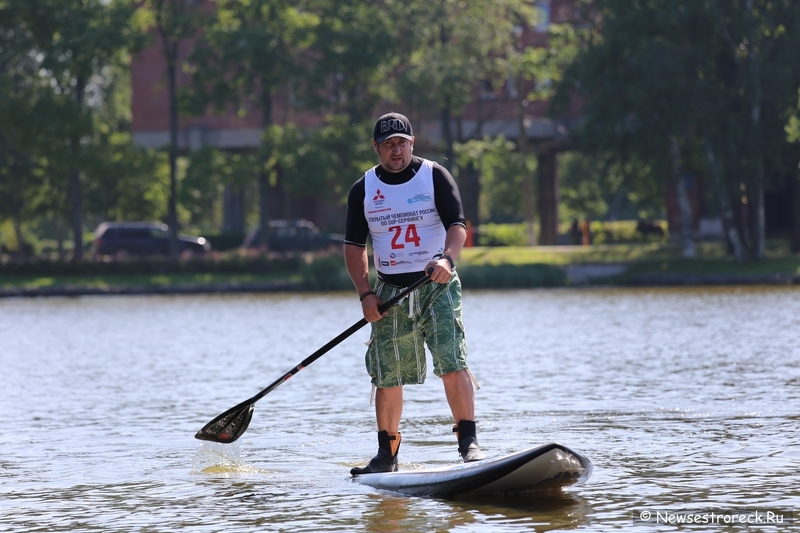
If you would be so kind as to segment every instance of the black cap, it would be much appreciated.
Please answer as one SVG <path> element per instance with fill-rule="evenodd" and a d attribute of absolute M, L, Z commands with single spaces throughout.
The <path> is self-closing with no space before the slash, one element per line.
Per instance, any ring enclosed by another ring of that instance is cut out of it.
<path fill-rule="evenodd" d="M 398 113 L 387 113 L 379 118 L 375 124 L 373 134 L 373 139 L 379 144 L 392 137 L 401 137 L 409 140 L 413 140 L 413 132 L 411 124 L 407 117 Z"/>

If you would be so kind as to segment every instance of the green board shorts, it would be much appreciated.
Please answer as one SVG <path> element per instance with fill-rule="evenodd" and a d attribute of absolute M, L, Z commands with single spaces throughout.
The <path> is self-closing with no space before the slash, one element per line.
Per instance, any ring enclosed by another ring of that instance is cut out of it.
<path fill-rule="evenodd" d="M 372 330 L 365 359 L 367 370 L 372 379 L 372 384 L 378 388 L 389 388 L 403 385 L 424 383 L 427 372 L 426 344 L 431 353 L 436 376 L 467 369 L 466 359 L 467 349 L 462 315 L 461 286 L 459 276 L 454 272 L 450 282 L 446 284 L 431 282 L 422 285 L 397 305 L 391 308 L 383 318 L 372 324 Z M 385 302 L 404 289 L 378 280 L 374 291 Z"/>

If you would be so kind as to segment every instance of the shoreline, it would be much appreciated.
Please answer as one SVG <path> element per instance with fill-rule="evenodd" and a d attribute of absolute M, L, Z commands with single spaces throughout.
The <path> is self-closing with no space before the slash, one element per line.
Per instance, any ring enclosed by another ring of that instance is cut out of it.
<path fill-rule="evenodd" d="M 775 274 L 753 275 L 729 274 L 642 274 L 619 279 L 620 272 L 615 268 L 598 269 L 587 272 L 570 272 L 574 267 L 567 270 L 566 284 L 560 285 L 551 285 L 519 287 L 497 286 L 498 290 L 530 288 L 579 288 L 602 287 L 628 288 L 657 287 L 749 286 L 759 285 L 774 286 L 785 286 L 800 285 L 800 274 Z M 31 288 L 0 288 L 0 298 L 27 298 L 128 295 L 187 295 L 210 294 L 249 294 L 287 292 L 319 292 L 319 290 L 309 289 L 299 282 L 252 282 L 246 283 L 230 282 L 228 283 L 213 283 L 158 285 L 145 286 L 141 285 L 113 285 L 106 287 L 91 287 L 76 285 L 65 285 Z M 481 290 L 492 290 L 492 287 L 480 287 Z M 470 290 L 470 286 L 465 286 L 464 290 Z"/>

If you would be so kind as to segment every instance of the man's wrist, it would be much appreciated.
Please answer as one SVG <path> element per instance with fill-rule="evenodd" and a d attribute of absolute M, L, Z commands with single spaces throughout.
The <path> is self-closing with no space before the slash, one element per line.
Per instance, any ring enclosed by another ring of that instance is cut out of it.
<path fill-rule="evenodd" d="M 363 300 L 367 297 L 371 295 L 375 295 L 376 294 L 373 290 L 369 290 L 359 295 L 359 300 L 363 302 Z"/>
<path fill-rule="evenodd" d="M 455 269 L 455 265 L 454 261 L 449 255 L 445 254 L 436 254 L 435 256 L 434 254 L 434 259 L 446 259 L 449 263 L 452 271 Z"/>

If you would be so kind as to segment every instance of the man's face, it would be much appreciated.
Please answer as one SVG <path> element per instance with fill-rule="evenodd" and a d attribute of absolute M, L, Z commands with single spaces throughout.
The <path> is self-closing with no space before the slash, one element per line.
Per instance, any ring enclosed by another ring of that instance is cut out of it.
<path fill-rule="evenodd" d="M 391 172 L 396 173 L 401 171 L 407 167 L 411 162 L 414 140 L 410 140 L 400 137 L 392 137 L 379 144 L 373 140 L 373 147 L 379 158 L 380 164 L 383 168 Z"/>

